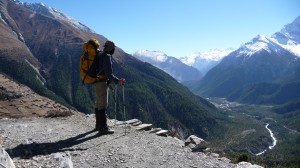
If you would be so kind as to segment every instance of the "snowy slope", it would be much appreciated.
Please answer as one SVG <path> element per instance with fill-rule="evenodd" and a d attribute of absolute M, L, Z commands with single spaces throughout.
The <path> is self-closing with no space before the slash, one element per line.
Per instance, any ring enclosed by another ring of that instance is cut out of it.
<path fill-rule="evenodd" d="M 157 63 L 161 63 L 166 61 L 168 58 L 168 56 L 164 53 L 165 52 L 157 51 L 140 50 L 133 53 L 133 57 L 134 56 L 145 62 Z"/>
<path fill-rule="evenodd" d="M 276 39 L 267 37 L 262 35 L 258 35 L 250 41 L 246 43 L 239 49 L 238 48 L 238 53 L 237 57 L 242 56 L 251 56 L 255 53 L 259 51 L 264 50 L 268 52 L 269 53 L 275 52 L 276 53 L 280 52 L 285 49 L 278 43 Z"/>
<path fill-rule="evenodd" d="M 91 29 L 79 22 L 73 18 L 54 8 L 47 6 L 42 3 L 24 3 L 16 1 L 17 2 L 22 5 L 31 10 L 34 11 L 30 16 L 31 19 L 33 17 L 37 14 L 35 13 L 39 13 L 53 18 L 67 22 L 75 28 L 80 30 L 84 32 L 88 32 L 95 33 L 95 32 L 91 30 Z"/>
<path fill-rule="evenodd" d="M 197 60 L 198 59 L 202 59 L 214 61 L 218 61 L 222 59 L 223 57 L 228 55 L 229 53 L 233 51 L 233 49 L 224 50 L 214 49 L 215 50 L 210 50 L 206 52 L 195 52 L 192 54 L 188 56 L 180 58 L 181 61 L 188 65 L 194 65 Z"/>
<path fill-rule="evenodd" d="M 294 20 L 291 24 L 287 24 L 280 32 L 275 33 L 272 37 L 274 39 L 276 39 L 277 43 L 283 47 L 284 48 L 295 54 L 296 56 L 300 57 L 300 16 Z"/>

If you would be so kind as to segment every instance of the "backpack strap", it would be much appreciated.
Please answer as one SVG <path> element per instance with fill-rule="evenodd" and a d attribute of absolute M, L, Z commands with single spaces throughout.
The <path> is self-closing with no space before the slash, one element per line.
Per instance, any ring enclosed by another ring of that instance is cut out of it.
<path fill-rule="evenodd" d="M 107 79 L 104 74 L 104 70 L 102 68 L 102 70 L 98 72 L 97 79 L 99 81 L 106 81 Z M 102 50 L 98 50 L 97 53 L 98 61 L 101 62 L 102 56 L 100 56 L 104 53 L 103 52 Z"/>
<path fill-rule="evenodd" d="M 86 72 L 85 71 L 85 75 L 83 79 L 82 78 L 82 83 L 83 85 L 86 78 L 88 73 Z M 84 59 L 88 59 L 87 52 L 84 52 Z M 89 66 L 89 61 L 87 62 L 88 64 L 88 68 Z"/>

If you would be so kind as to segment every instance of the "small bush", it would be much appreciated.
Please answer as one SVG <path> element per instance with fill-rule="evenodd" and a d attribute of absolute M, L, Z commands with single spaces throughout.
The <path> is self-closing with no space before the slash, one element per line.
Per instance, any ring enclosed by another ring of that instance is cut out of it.
<path fill-rule="evenodd" d="M 237 158 L 237 162 L 244 162 L 242 161 L 248 162 L 249 160 L 249 158 L 247 154 L 242 154 Z"/>

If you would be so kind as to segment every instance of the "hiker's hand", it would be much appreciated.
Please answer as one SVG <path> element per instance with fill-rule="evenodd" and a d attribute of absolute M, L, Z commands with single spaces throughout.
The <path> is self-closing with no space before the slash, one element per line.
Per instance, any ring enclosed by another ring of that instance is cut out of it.
<path fill-rule="evenodd" d="M 119 85 L 124 85 L 126 82 L 126 80 L 122 78 L 123 79 L 119 79 L 118 82 Z"/>
<path fill-rule="evenodd" d="M 107 86 L 109 86 L 111 82 L 112 81 L 108 80 L 106 82 Z"/>

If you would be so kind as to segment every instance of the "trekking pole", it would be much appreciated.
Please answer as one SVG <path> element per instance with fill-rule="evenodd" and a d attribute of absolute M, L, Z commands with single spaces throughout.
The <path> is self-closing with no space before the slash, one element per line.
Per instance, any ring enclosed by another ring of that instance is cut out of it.
<path fill-rule="evenodd" d="M 0 166 L 3 168 L 8 168 L 6 166 L 1 163 L 0 162 Z"/>
<path fill-rule="evenodd" d="M 116 125 L 116 118 L 117 110 L 116 112 L 117 108 L 117 86 L 113 87 L 115 88 L 114 91 L 114 114 L 115 124 L 113 125 Z"/>
<path fill-rule="evenodd" d="M 124 123 L 125 129 L 124 127 L 125 136 L 126 134 L 126 118 L 125 105 L 125 95 L 124 88 L 124 84 L 122 85 L 123 89 L 122 87 L 123 91 L 123 111 L 124 119 Z"/>

